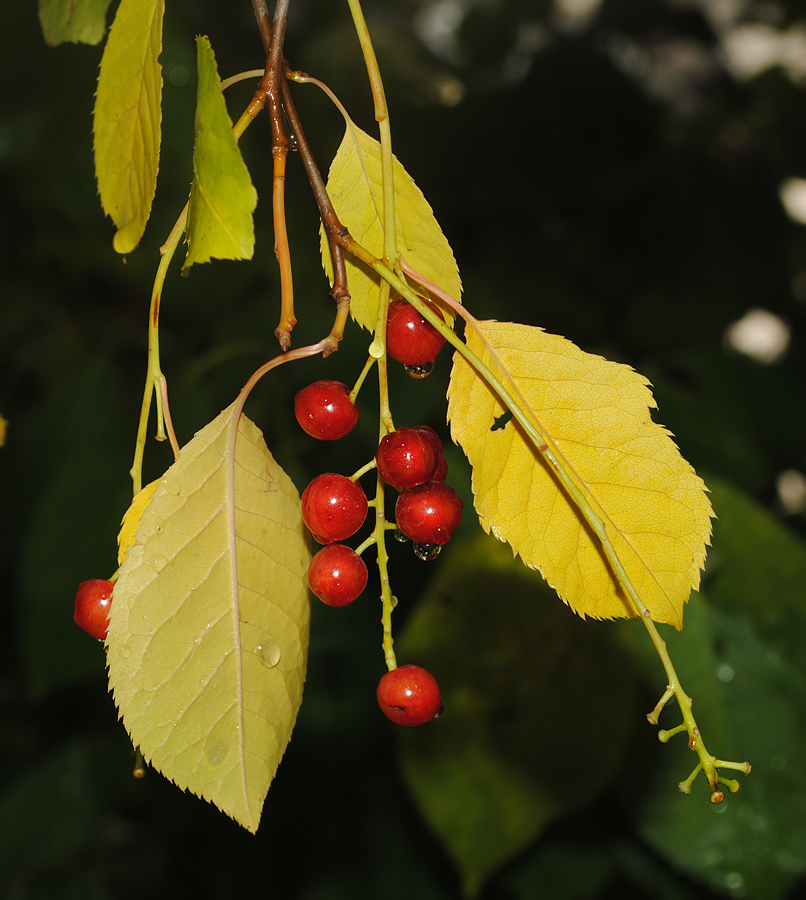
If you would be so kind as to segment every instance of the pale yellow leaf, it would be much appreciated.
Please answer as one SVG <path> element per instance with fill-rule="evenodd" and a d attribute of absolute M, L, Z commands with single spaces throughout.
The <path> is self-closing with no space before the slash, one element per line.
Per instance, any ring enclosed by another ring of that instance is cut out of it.
<path fill-rule="evenodd" d="M 107 648 L 110 686 L 128 732 L 148 762 L 179 786 L 209 800 L 253 833 L 258 827 L 264 798 L 288 742 L 301 701 L 308 645 L 309 605 L 306 577 L 310 556 L 296 489 L 269 453 L 259 429 L 244 416 L 240 417 L 234 456 L 232 450 L 235 406 L 231 406 L 195 436 L 160 480 L 143 514 L 114 589 Z"/>
<path fill-rule="evenodd" d="M 129 550 L 135 544 L 135 536 L 144 511 L 160 482 L 158 478 L 138 492 L 122 519 L 121 529 L 118 535 L 118 566 L 122 564 Z"/>
<path fill-rule="evenodd" d="M 651 420 L 650 409 L 656 406 L 646 380 L 630 368 L 584 352 L 566 339 L 526 325 L 488 321 L 467 328 L 467 344 L 521 400 L 525 413 L 551 441 L 560 460 L 603 521 L 619 559 L 654 620 L 682 627 L 683 608 L 692 587 L 697 587 L 711 531 L 712 510 L 702 481 L 682 457 L 666 429 Z M 493 429 L 506 408 L 457 352 L 450 384 L 448 413 L 453 437 L 462 446 L 472 465 L 475 503 L 482 527 L 513 547 L 527 565 L 538 569 L 574 611 L 600 619 L 635 615 L 604 557 L 598 541 L 558 481 L 555 473 L 513 420 Z"/>
<path fill-rule="evenodd" d="M 123 255 L 132 251 L 140 241 L 149 217 L 156 186 L 160 149 L 162 76 L 158 58 L 161 51 L 164 0 L 121 0 L 108 39 L 102 59 L 94 112 L 94 146 L 96 175 L 103 208 L 112 219 L 118 230 L 113 241 L 115 250 Z"/>
<path fill-rule="evenodd" d="M 331 165 L 327 187 L 337 215 L 355 240 L 379 258 L 383 256 L 384 243 L 381 151 L 379 142 L 348 120 L 344 137 Z M 461 281 L 451 248 L 423 194 L 396 157 L 393 164 L 395 193 L 396 235 L 398 254 L 403 256 L 409 266 L 458 301 L 461 297 Z M 351 313 L 356 322 L 372 331 L 376 326 L 379 277 L 362 263 L 346 256 L 348 284 L 352 296 Z M 327 240 L 323 228 L 320 233 L 322 257 L 325 270 L 332 283 L 333 269 Z M 453 322 L 453 314 L 448 306 L 439 305 L 447 322 Z"/>

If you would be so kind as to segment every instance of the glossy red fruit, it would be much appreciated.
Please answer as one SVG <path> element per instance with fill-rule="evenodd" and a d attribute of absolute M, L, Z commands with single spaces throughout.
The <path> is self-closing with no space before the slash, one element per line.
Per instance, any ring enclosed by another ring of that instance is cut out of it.
<path fill-rule="evenodd" d="M 389 304 L 386 339 L 388 355 L 408 367 L 422 367 L 432 365 L 445 341 L 443 336 L 404 299 L 396 299 Z M 435 304 L 425 301 L 443 319 L 442 313 Z"/>
<path fill-rule="evenodd" d="M 76 594 L 74 612 L 74 621 L 91 636 L 101 640 L 105 640 L 108 632 L 108 616 L 112 599 L 113 584 L 107 580 L 101 579 L 91 579 L 81 583 Z"/>
<path fill-rule="evenodd" d="M 382 478 L 390 485 L 399 491 L 404 491 L 430 480 L 438 466 L 440 456 L 431 437 L 414 428 L 401 428 L 382 437 L 376 456 L 377 466 Z"/>
<path fill-rule="evenodd" d="M 359 529 L 366 519 L 368 508 L 367 498 L 359 484 L 342 475 L 331 473 L 325 473 L 313 479 L 303 493 L 301 504 L 303 520 L 319 543 L 328 544 L 346 539 L 351 536 Z"/>
<path fill-rule="evenodd" d="M 311 590 L 322 602 L 333 607 L 340 607 L 348 605 L 358 598 L 365 589 L 368 579 L 368 571 L 363 559 L 351 548 L 343 544 L 335 543 L 323 547 L 313 558 L 308 571 L 308 583 Z"/>
<path fill-rule="evenodd" d="M 461 520 L 463 504 L 453 489 L 441 482 L 432 480 L 402 493 L 397 500 L 395 517 L 399 529 L 416 544 L 445 544 Z"/>
<path fill-rule="evenodd" d="M 294 403 L 296 418 L 303 430 L 312 437 L 325 441 L 337 440 L 348 434 L 358 421 L 359 413 L 358 405 L 350 401 L 348 387 L 339 381 L 322 380 L 307 386 L 297 393 Z"/>
<path fill-rule="evenodd" d="M 434 445 L 438 453 L 441 454 L 443 450 L 443 444 L 437 432 L 429 426 L 425 425 L 415 426 L 415 430 L 421 433 L 429 439 Z"/>
<path fill-rule="evenodd" d="M 444 481 L 447 476 L 448 470 L 448 466 L 444 457 L 440 454 L 437 467 L 431 477 L 431 480 L 436 481 Z"/>
<path fill-rule="evenodd" d="M 415 665 L 404 665 L 384 674 L 379 683 L 376 694 L 378 703 L 382 711 L 389 719 L 397 724 L 410 727 L 419 726 L 431 721 L 441 712 L 442 705 L 439 687 L 433 676 L 423 668 Z"/>

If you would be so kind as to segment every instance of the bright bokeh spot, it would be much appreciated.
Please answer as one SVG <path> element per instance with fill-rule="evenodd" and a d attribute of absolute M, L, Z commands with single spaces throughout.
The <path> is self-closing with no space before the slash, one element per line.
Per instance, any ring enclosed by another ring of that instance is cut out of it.
<path fill-rule="evenodd" d="M 776 483 L 779 501 L 786 513 L 793 514 L 800 513 L 806 511 L 806 478 L 802 472 L 791 469 L 780 473 Z"/>
<path fill-rule="evenodd" d="M 741 319 L 729 326 L 725 335 L 725 342 L 731 349 L 750 357 L 761 363 L 768 364 L 780 361 L 785 355 L 789 346 L 791 334 L 789 326 L 778 316 L 764 309 L 752 309 Z"/>
<path fill-rule="evenodd" d="M 779 190 L 779 195 L 782 203 L 788 215 L 795 221 L 806 224 L 806 180 L 797 178 L 790 178 L 783 182 Z"/>

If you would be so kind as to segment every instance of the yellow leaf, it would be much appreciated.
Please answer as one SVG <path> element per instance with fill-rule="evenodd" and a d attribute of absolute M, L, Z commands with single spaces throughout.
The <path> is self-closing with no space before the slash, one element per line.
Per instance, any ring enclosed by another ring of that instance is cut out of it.
<path fill-rule="evenodd" d="M 213 259 L 247 259 L 252 257 L 254 249 L 253 213 L 257 204 L 257 196 L 239 148 L 226 107 L 213 51 L 208 38 L 201 36 L 197 38 L 198 81 L 194 153 L 194 178 L 191 190 L 187 230 L 188 250 L 184 269 L 185 273 L 193 263 L 203 263 Z"/>
<path fill-rule="evenodd" d="M 140 241 L 150 214 L 159 166 L 162 80 L 158 58 L 161 51 L 164 0 L 121 0 L 102 59 L 94 113 L 94 144 L 96 173 L 103 209 L 112 219 L 118 230 L 113 241 L 115 250 L 123 255 L 132 251 Z"/>
<path fill-rule="evenodd" d="M 144 512 L 114 589 L 107 646 L 109 682 L 125 726 L 147 761 L 179 786 L 209 800 L 253 833 L 258 827 L 264 798 L 291 734 L 301 700 L 306 664 L 310 608 L 305 577 L 310 557 L 296 489 L 271 456 L 257 427 L 241 415 L 233 452 L 234 404 L 196 435 L 159 482 Z"/>
<path fill-rule="evenodd" d="M 330 168 L 327 189 L 339 218 L 356 241 L 378 257 L 382 257 L 384 248 L 381 156 L 380 144 L 348 119 L 345 135 Z M 393 165 L 394 175 L 397 247 L 409 266 L 457 300 L 461 298 L 461 281 L 451 248 L 423 194 L 396 157 Z M 373 332 L 376 325 L 379 277 L 362 263 L 347 257 L 346 262 L 349 289 L 352 295 L 351 313 L 356 322 Z M 333 271 L 327 239 L 322 228 L 320 235 L 323 266 L 332 283 Z M 447 323 L 453 322 L 453 314 L 448 307 L 439 304 Z"/>
<path fill-rule="evenodd" d="M 529 326 L 487 320 L 467 329 L 467 344 L 519 398 L 528 417 L 550 439 L 560 460 L 602 520 L 620 561 L 654 620 L 682 627 L 683 608 L 692 587 L 697 587 L 711 531 L 712 510 L 702 481 L 682 457 L 667 431 L 651 420 L 650 408 L 657 407 L 645 379 L 628 367 L 584 352 L 566 339 Z M 507 411 L 495 394 L 457 352 L 451 377 L 448 412 L 452 434 L 471 460 L 476 510 L 484 529 L 509 544 L 528 566 L 538 569 L 565 602 L 579 614 L 600 618 L 634 616 L 633 609 L 614 577 L 595 536 L 557 480 L 556 474 L 514 421 L 495 423 Z"/>
<path fill-rule="evenodd" d="M 138 492 L 122 519 L 122 526 L 118 536 L 118 566 L 122 565 L 129 550 L 135 543 L 135 536 L 144 511 L 160 482 L 158 478 Z"/>

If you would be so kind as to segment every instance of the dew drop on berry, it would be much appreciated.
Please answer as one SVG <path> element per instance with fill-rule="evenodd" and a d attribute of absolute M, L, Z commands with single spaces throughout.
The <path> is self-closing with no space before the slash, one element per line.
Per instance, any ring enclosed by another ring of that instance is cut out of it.
<path fill-rule="evenodd" d="M 441 550 L 441 545 L 437 544 L 419 544 L 415 543 L 413 546 L 414 553 L 421 561 L 429 561 L 435 559 L 439 554 Z"/>
<path fill-rule="evenodd" d="M 265 638 L 256 648 L 255 652 L 260 662 L 268 668 L 272 668 L 278 664 L 281 656 L 281 649 L 278 643 L 271 638 Z"/>
<path fill-rule="evenodd" d="M 394 530 L 394 536 L 397 541 L 401 543 L 407 543 L 410 539 L 398 528 Z"/>
<path fill-rule="evenodd" d="M 434 365 L 433 361 L 417 366 L 411 365 L 407 365 L 404 367 L 409 376 L 418 379 L 424 379 L 432 372 Z"/>

